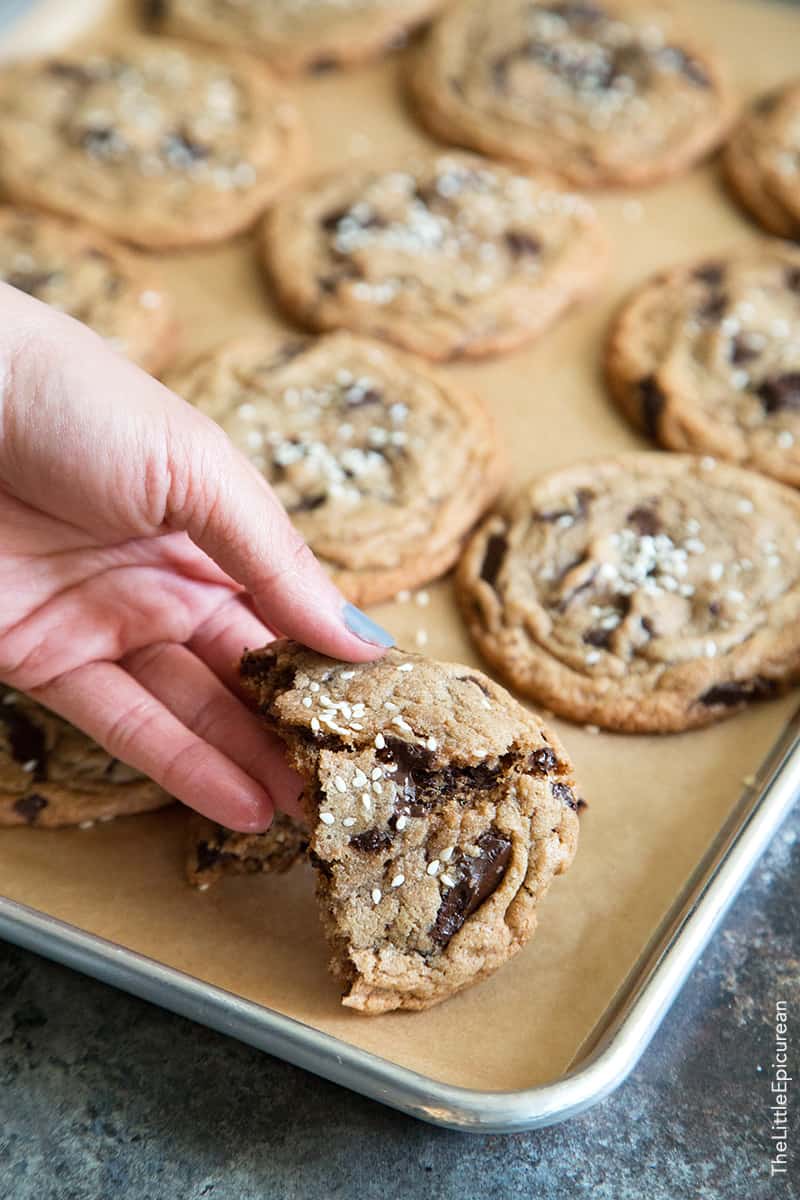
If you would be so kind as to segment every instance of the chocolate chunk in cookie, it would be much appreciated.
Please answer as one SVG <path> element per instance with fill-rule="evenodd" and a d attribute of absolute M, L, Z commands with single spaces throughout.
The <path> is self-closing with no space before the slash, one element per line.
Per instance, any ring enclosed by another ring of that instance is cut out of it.
<path fill-rule="evenodd" d="M 190 814 L 187 825 L 187 844 L 186 875 L 189 883 L 203 890 L 225 875 L 283 873 L 304 858 L 308 843 L 308 834 L 305 828 L 286 814 L 276 812 L 270 827 L 266 832 L 257 834 L 236 832 L 195 813 Z"/>
<path fill-rule="evenodd" d="M 111 346 L 155 374 L 165 366 L 174 351 L 177 332 L 170 301 L 151 271 L 137 257 L 89 228 L 35 211 L 0 207 L 0 280 L 88 325 L 107 340 Z"/>
<path fill-rule="evenodd" d="M 298 0 L 179 0 L 160 0 L 157 13 L 151 16 L 157 28 L 170 34 L 238 48 L 263 57 L 276 72 L 286 75 L 306 71 L 316 74 L 360 64 L 392 48 L 411 30 L 428 19 L 443 5 L 443 0 Z"/>
<path fill-rule="evenodd" d="M 719 64 L 709 53 L 688 43 L 674 28 L 660 25 L 656 15 L 627 0 L 588 4 L 538 0 L 465 0 L 451 8 L 436 25 L 412 66 L 409 82 L 416 110 L 422 122 L 442 140 L 557 173 L 578 187 L 647 184 L 685 170 L 719 143 L 733 117 L 732 95 Z"/>
<path fill-rule="evenodd" d="M 171 798 L 153 782 L 108 754 L 83 733 L 25 695 L 0 686 L 0 826 L 28 825 L 46 828 L 76 825 L 154 810 L 171 803 Z"/>
<path fill-rule="evenodd" d="M 489 974 L 520 949 L 534 929 L 538 906 L 554 876 L 567 868 L 576 848 L 578 823 L 572 766 L 554 734 L 492 681 L 466 669 L 391 650 L 378 662 L 354 666 L 330 660 L 285 641 L 243 656 L 240 675 L 267 726 L 285 740 L 290 762 L 307 781 L 303 801 L 311 833 L 311 859 L 317 871 L 319 903 L 332 954 L 331 968 L 345 988 L 343 1004 L 367 1013 L 426 1008 Z"/>
<path fill-rule="evenodd" d="M 800 251 L 783 243 L 762 241 L 711 263 L 681 265 L 659 274 L 639 287 L 623 306 L 610 332 L 605 369 L 612 394 L 631 421 L 668 449 L 711 455 L 754 469 L 800 487 L 800 290 L 794 283 L 800 276 Z"/>
<path fill-rule="evenodd" d="M 507 350 L 534 337 L 595 284 L 606 262 L 606 242 L 592 209 L 583 198 L 563 192 L 549 180 L 533 178 L 471 156 L 453 154 L 409 159 L 385 166 L 350 166 L 293 192 L 269 214 L 264 228 L 267 267 L 286 310 L 314 329 L 347 328 L 389 340 L 432 359 L 483 356 Z"/>
<path fill-rule="evenodd" d="M 217 241 L 251 225 L 295 173 L 306 149 L 298 113 L 260 65 L 242 56 L 165 39 L 126 38 L 123 42 L 88 55 L 83 51 L 6 67 L 0 80 L 0 184 L 11 199 L 82 219 L 101 230 L 149 248 L 175 247 Z"/>
<path fill-rule="evenodd" d="M 793 490 L 761 476 L 705 458 L 658 454 L 634 454 L 562 470 L 534 481 L 483 523 L 468 545 L 458 569 L 457 587 L 467 625 L 480 650 L 511 684 L 555 713 L 579 722 L 634 732 L 670 732 L 698 726 L 731 714 L 747 702 L 777 696 L 800 677 L 800 496 Z M 503 566 L 490 587 L 482 574 L 483 562 L 501 521 L 507 544 Z M 582 516 L 545 524 L 534 517 L 542 509 L 573 509 L 580 489 L 591 489 L 592 503 Z"/>
<path fill-rule="evenodd" d="M 376 602 L 439 576 L 455 562 L 462 539 L 498 492 L 501 473 L 497 438 L 489 414 L 475 398 L 409 357 L 366 339 L 342 333 L 291 344 L 289 356 L 283 335 L 269 335 L 220 348 L 169 379 L 171 387 L 220 423 L 230 438 L 267 478 L 310 545 L 351 600 L 360 604 Z"/>

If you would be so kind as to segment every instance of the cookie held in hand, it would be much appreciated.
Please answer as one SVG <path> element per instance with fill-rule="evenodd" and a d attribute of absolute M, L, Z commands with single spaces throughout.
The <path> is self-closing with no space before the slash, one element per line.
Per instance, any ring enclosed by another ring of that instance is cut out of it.
<path fill-rule="evenodd" d="M 579 804 L 571 764 L 555 735 L 496 684 L 473 669 L 391 650 L 380 661 L 356 666 L 338 662 L 284 641 L 243 656 L 240 676 L 266 725 L 285 741 L 290 763 L 305 779 L 304 803 L 322 918 L 332 952 L 331 969 L 344 986 L 343 1004 L 369 1014 L 429 1007 L 490 974 L 521 949 L 535 928 L 538 907 L 554 876 L 566 870 L 576 852 Z"/>
<path fill-rule="evenodd" d="M 800 494 L 758 474 L 703 458 L 645 452 L 575 465 L 535 480 L 483 522 L 467 546 L 458 568 L 457 591 L 467 625 L 480 651 L 516 689 L 567 719 L 632 732 L 672 732 L 703 725 L 735 713 L 750 701 L 777 695 L 800 677 Z"/>

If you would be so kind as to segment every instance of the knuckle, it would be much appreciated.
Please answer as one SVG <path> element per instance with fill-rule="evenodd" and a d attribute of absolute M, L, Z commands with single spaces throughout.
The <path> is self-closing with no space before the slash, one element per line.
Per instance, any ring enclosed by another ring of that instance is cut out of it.
<path fill-rule="evenodd" d="M 167 758 L 159 773 L 160 777 L 158 781 L 164 789 L 173 795 L 189 801 L 195 790 L 193 786 L 193 777 L 201 768 L 208 755 L 201 743 L 192 741 L 184 744 Z"/>
<path fill-rule="evenodd" d="M 164 505 L 167 523 L 181 528 L 191 528 L 193 536 L 202 538 L 210 526 L 221 524 L 230 505 L 226 504 L 226 484 L 231 475 L 231 443 L 225 434 L 211 423 L 198 420 L 200 414 L 181 409 L 182 418 L 178 427 L 173 423 L 169 440 L 168 464 L 163 468 L 168 484 Z"/>
<path fill-rule="evenodd" d="M 226 740 L 226 736 L 229 731 L 225 727 L 226 723 L 223 704 L 218 697 L 208 697 L 195 712 L 191 721 L 191 728 L 198 737 L 205 741 L 209 741 L 213 738 Z"/>
<path fill-rule="evenodd" d="M 148 729 L 157 724 L 160 713 L 158 702 L 148 697 L 144 697 L 130 705 L 112 721 L 105 732 L 103 739 L 107 750 L 116 757 L 129 762 L 138 756 L 137 749 L 146 739 Z"/>
<path fill-rule="evenodd" d="M 158 642 L 134 649 L 121 660 L 121 664 L 135 677 L 141 677 L 160 662 L 168 649 L 170 643 Z"/>
<path fill-rule="evenodd" d="M 280 563 L 267 573 L 264 585 L 266 591 L 275 591 L 285 587 L 311 570 L 316 570 L 318 565 L 312 550 L 304 539 L 294 528 L 290 527 L 283 546 Z"/>

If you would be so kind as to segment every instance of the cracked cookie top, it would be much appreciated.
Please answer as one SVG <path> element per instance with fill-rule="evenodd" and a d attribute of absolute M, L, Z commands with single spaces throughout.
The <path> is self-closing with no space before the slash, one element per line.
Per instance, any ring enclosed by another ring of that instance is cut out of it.
<path fill-rule="evenodd" d="M 66 54 L 6 68 L 0 80 L 0 182 L 12 198 L 85 219 L 105 231 L 149 247 L 181 246 L 224 238 L 251 223 L 292 176 L 305 145 L 298 114 L 260 66 L 247 58 L 162 39 L 132 38 L 103 52 Z"/>
<path fill-rule="evenodd" d="M 647 183 L 684 169 L 719 142 L 731 117 L 731 98 L 716 61 L 633 4 L 579 0 L 502 0 L 488 5 L 481 0 L 467 0 L 451 9 L 436 25 L 412 70 L 411 84 L 420 118 L 445 140 L 552 170 L 580 187 Z"/>
<path fill-rule="evenodd" d="M 536 480 L 481 526 L 467 548 L 459 568 L 458 585 L 464 616 L 480 649 L 512 684 L 562 716 L 611 728 L 660 732 L 705 724 L 732 712 L 749 700 L 773 695 L 797 677 L 800 659 L 800 498 L 794 491 L 761 476 L 703 458 L 657 454 L 637 454 L 568 468 Z"/>
<path fill-rule="evenodd" d="M 564 192 L 545 179 L 535 179 L 468 155 L 423 156 L 390 166 L 350 166 L 298 189 L 277 205 L 266 221 L 266 261 L 282 302 L 297 318 L 315 328 L 346 327 L 390 340 L 433 359 L 486 355 L 512 347 L 536 335 L 595 281 L 605 263 L 606 243 L 591 207 L 582 198 Z"/>
<path fill-rule="evenodd" d="M 712 454 L 758 470 L 800 487 L 800 252 L 785 244 L 763 242 L 730 255 L 684 265 L 662 272 L 635 291 L 620 313 L 611 332 L 606 366 L 611 388 L 627 415 L 650 435 L 670 449 Z"/>
<path fill-rule="evenodd" d="M 499 490 L 499 452 L 493 424 L 479 401 L 411 359 L 380 344 L 344 332 L 314 340 L 274 334 L 233 343 L 169 378 L 170 386 L 213 418 L 270 482 L 298 528 L 349 597 L 360 603 L 375 602 L 440 575 L 457 557 L 461 539 Z"/>
<path fill-rule="evenodd" d="M 800 239 L 800 80 L 793 80 L 755 99 L 734 131 L 726 147 L 723 161 L 729 179 L 742 202 L 766 229 L 783 237 Z"/>

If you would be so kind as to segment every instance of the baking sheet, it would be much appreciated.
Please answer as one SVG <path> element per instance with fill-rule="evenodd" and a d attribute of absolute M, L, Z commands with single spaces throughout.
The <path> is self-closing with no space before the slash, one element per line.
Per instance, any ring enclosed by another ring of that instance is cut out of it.
<path fill-rule="evenodd" d="M 182 879 L 183 814 L 176 810 L 74 832 L 15 830 L 0 835 L 0 889 L 5 895 L 437 1080 L 474 1089 L 519 1090 L 558 1078 L 603 1028 L 610 1003 L 737 801 L 743 784 L 772 745 L 797 699 L 792 697 L 750 711 L 710 730 L 661 739 L 590 733 L 563 723 L 557 724 L 574 757 L 589 809 L 583 814 L 580 852 L 568 876 L 556 882 L 541 912 L 541 927 L 530 946 L 493 979 L 426 1013 L 364 1018 L 339 1008 L 336 986 L 327 975 L 309 868 L 282 878 L 229 879 L 198 895 Z M 599 374 L 599 351 L 609 315 L 627 289 L 654 269 L 683 257 L 708 255 L 756 234 L 727 197 L 713 165 L 654 190 L 597 198 L 615 247 L 611 274 L 595 302 L 567 319 L 528 350 L 486 364 L 445 368 L 485 397 L 497 415 L 512 463 L 512 485 L 560 464 L 642 445 L 607 401 Z M 308 119 L 318 167 L 382 150 L 426 144 L 401 106 L 397 60 L 348 75 L 320 77 L 291 86 Z M 250 238 L 218 249 L 158 260 L 184 319 L 184 353 L 281 322 L 262 279 Z M 674 9 L 727 58 L 743 96 L 792 75 L 800 46 L 800 12 L 737 0 L 679 1 Z M 429 654 L 477 664 L 453 604 L 450 581 L 430 586 L 430 604 L 398 603 L 377 607 L 373 613 L 408 647 L 424 628 Z M 120 2 L 106 26 L 114 31 L 130 28 L 129 6 Z"/>

